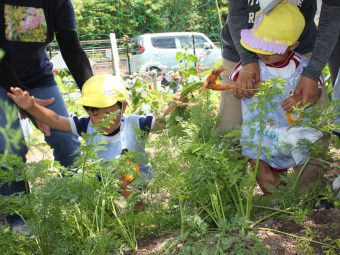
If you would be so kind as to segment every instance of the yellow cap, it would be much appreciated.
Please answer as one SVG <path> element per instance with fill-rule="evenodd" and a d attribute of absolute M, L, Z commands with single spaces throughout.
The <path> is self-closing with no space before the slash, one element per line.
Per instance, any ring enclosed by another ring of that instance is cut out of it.
<path fill-rule="evenodd" d="M 288 47 L 294 45 L 298 40 L 305 26 L 305 21 L 303 16 L 296 5 L 286 2 L 281 2 L 267 14 L 265 16 L 261 11 L 257 13 L 254 24 L 253 29 L 246 29 L 241 31 L 241 39 L 240 41 L 243 47 L 250 51 L 261 54 L 269 55 L 276 54 L 284 54 Z"/>
<path fill-rule="evenodd" d="M 99 74 L 101 75 L 96 75 L 92 77 L 86 81 L 82 88 L 82 95 L 80 99 L 75 102 L 77 103 L 86 106 L 100 108 L 104 108 L 112 106 L 118 102 L 122 102 L 127 101 L 128 93 L 124 85 L 122 80 L 116 76 L 108 74 Z"/>

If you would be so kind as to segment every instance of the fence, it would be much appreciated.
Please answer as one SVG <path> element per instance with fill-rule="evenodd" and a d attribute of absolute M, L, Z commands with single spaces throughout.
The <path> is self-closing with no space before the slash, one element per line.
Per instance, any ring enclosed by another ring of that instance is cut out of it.
<path fill-rule="evenodd" d="M 113 68 L 112 53 L 111 44 L 109 38 L 104 40 L 95 40 L 81 41 L 81 45 L 88 57 L 91 62 L 92 68 L 95 74 L 104 73 L 113 73 Z M 67 68 L 60 56 L 60 51 L 59 47 L 57 43 L 51 43 L 48 48 L 49 56 L 53 63 L 54 63 L 55 69 Z M 118 51 L 120 59 L 119 66 L 122 73 L 128 73 L 127 55 L 127 51 L 126 47 L 124 47 L 122 39 L 117 40 Z"/>
<path fill-rule="evenodd" d="M 110 39 L 106 39 L 102 40 L 91 40 L 81 41 L 81 45 L 90 60 L 94 74 L 107 73 L 114 73 L 114 64 L 112 54 L 112 47 Z M 118 63 L 121 75 L 127 75 L 139 70 L 143 70 L 143 63 L 137 62 L 138 57 L 132 54 L 136 49 L 136 45 L 133 44 L 133 40 L 123 39 L 116 39 L 119 58 L 119 63 Z M 172 63 L 171 66 L 176 65 L 176 54 L 179 49 L 166 49 L 160 48 L 157 55 L 162 55 L 162 57 L 156 58 L 150 57 L 149 61 L 157 63 L 153 69 L 162 70 L 159 66 L 160 62 L 167 63 Z M 53 63 L 55 71 L 56 70 L 62 69 L 67 67 L 61 56 L 59 47 L 57 43 L 51 43 L 48 48 L 49 56 Z M 202 47 L 195 48 L 195 43 L 191 43 L 193 44 L 189 52 L 190 53 L 195 53 L 201 61 L 205 56 L 202 52 Z M 220 53 L 215 51 L 213 56 L 207 56 L 214 58 L 210 65 L 215 62 L 221 55 Z"/>

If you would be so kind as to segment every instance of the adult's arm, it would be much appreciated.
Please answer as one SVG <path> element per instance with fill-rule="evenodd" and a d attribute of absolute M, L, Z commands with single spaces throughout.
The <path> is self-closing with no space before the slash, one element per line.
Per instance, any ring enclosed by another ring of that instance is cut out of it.
<path fill-rule="evenodd" d="M 322 73 L 322 70 L 328 61 L 337 43 L 338 38 L 340 31 L 340 0 L 330 0 L 326 1 L 324 0 L 321 11 L 317 37 L 310 62 L 303 72 L 302 75 L 310 78 L 317 81 Z"/>
<path fill-rule="evenodd" d="M 246 90 L 256 88 L 256 83 L 260 82 L 260 71 L 258 63 L 256 54 L 253 53 L 244 49 L 240 42 L 242 29 L 248 29 L 248 20 L 249 16 L 248 9 L 248 0 L 230 0 L 228 8 L 228 24 L 232 39 L 241 61 L 242 65 L 242 69 L 236 82 L 238 88 L 234 93 L 246 97 L 251 97 L 255 94 L 255 90 Z"/>
<path fill-rule="evenodd" d="M 93 74 L 89 59 L 84 51 L 81 46 L 78 38 L 76 30 L 70 30 L 68 31 L 62 31 L 56 33 L 56 38 L 58 42 L 62 56 L 75 81 L 76 81 L 77 86 L 81 89 L 83 85 L 89 78 L 93 76 Z"/>
<path fill-rule="evenodd" d="M 302 94 L 302 104 L 312 103 L 313 104 L 317 101 L 320 95 L 318 87 L 318 80 L 322 72 L 323 67 L 325 66 L 336 45 L 340 31 L 340 0 L 324 0 L 322 6 L 319 23 L 318 32 L 316 40 L 313 51 L 312 57 L 308 65 L 304 70 L 300 81 L 295 91 L 295 94 Z"/>
<path fill-rule="evenodd" d="M 248 21 L 249 17 L 248 8 L 248 0 L 230 0 L 228 7 L 228 21 L 227 25 L 229 26 L 229 30 L 232 37 L 233 42 L 236 49 L 240 58 L 242 65 L 244 65 L 252 63 L 257 62 L 257 56 L 253 53 L 244 49 L 240 42 L 241 37 L 241 33 L 240 33 L 242 29 L 248 29 Z"/>

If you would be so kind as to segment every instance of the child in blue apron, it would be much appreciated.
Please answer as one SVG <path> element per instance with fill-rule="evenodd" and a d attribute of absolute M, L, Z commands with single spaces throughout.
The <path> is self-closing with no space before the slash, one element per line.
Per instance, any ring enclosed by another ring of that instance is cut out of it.
<path fill-rule="evenodd" d="M 280 2 L 272 11 L 265 15 L 260 11 L 256 17 L 253 28 L 242 30 L 240 42 L 244 48 L 257 54 L 261 72 L 260 77 L 261 81 L 268 81 L 274 78 L 281 78 L 285 80 L 282 93 L 279 93 L 267 107 L 271 107 L 272 109 L 265 117 L 265 126 L 263 134 L 259 133 L 260 128 L 259 117 L 261 113 L 259 109 L 252 109 L 251 105 L 258 101 L 258 97 L 246 98 L 241 99 L 243 121 L 241 142 L 242 146 L 242 154 L 250 159 L 249 162 L 255 164 L 258 154 L 258 144 L 262 135 L 262 146 L 260 156 L 259 173 L 256 179 L 264 194 L 270 194 L 270 187 L 277 186 L 280 182 L 280 176 L 289 168 L 300 166 L 304 164 L 308 158 L 308 147 L 300 146 L 302 141 L 307 141 L 312 144 L 322 137 L 322 132 L 313 128 L 298 126 L 300 116 L 296 114 L 285 111 L 283 105 L 284 100 L 288 98 L 285 108 L 291 109 L 300 99 L 300 95 L 294 95 L 295 88 L 297 85 L 304 67 L 307 65 L 307 59 L 293 51 L 298 45 L 297 41 L 303 31 L 305 23 L 304 18 L 296 5 L 286 2 Z M 242 70 L 240 62 L 230 74 L 230 78 L 235 81 Z M 272 107 L 273 103 L 276 107 Z"/>

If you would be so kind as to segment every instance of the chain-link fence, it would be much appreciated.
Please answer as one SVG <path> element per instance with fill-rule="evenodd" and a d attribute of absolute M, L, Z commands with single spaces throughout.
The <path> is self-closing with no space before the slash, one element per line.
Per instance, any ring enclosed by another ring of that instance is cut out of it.
<path fill-rule="evenodd" d="M 88 57 L 91 63 L 92 68 L 95 74 L 104 73 L 113 73 L 113 65 L 112 54 L 111 43 L 109 39 L 103 40 L 97 40 L 81 41 L 81 45 Z M 60 54 L 59 47 L 57 43 L 51 43 L 48 48 L 49 55 L 54 67 L 54 70 L 66 69 L 67 67 Z M 122 40 L 118 40 L 118 46 L 120 59 L 119 64 L 122 73 L 128 73 L 127 66 L 127 58 L 126 49 L 123 44 Z"/>
<path fill-rule="evenodd" d="M 122 75 L 153 70 L 159 71 L 168 71 L 175 68 L 180 64 L 176 59 L 177 52 L 185 52 L 195 54 L 198 59 L 198 63 L 202 69 L 206 69 L 212 67 L 214 63 L 221 58 L 220 49 L 203 34 L 181 33 L 169 33 L 167 34 L 148 34 L 130 39 L 117 39 L 117 45 L 119 57 L 119 68 Z M 111 41 L 108 39 L 103 40 L 97 40 L 81 41 L 81 45 L 89 58 L 92 68 L 95 74 L 104 73 L 114 73 L 113 57 Z M 48 48 L 49 55 L 52 61 L 55 71 L 68 68 L 63 60 L 57 43 L 51 43 Z"/>

